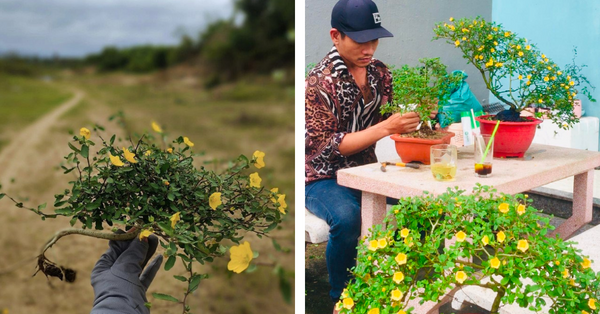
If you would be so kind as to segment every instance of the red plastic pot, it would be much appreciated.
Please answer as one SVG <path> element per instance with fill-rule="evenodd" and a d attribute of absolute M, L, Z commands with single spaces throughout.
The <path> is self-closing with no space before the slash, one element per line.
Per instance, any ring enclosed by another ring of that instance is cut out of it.
<path fill-rule="evenodd" d="M 391 139 L 395 141 L 395 149 L 403 163 L 414 162 L 420 162 L 426 165 L 430 165 L 430 146 L 437 144 L 450 144 L 451 138 L 456 135 L 451 132 L 440 132 L 446 134 L 443 138 L 439 139 L 406 138 L 396 134 L 391 135 Z"/>
<path fill-rule="evenodd" d="M 501 122 L 496 133 L 494 141 L 494 157 L 499 158 L 513 157 L 518 158 L 522 158 L 532 142 L 535 135 L 537 125 L 543 122 L 542 120 L 531 117 L 522 117 L 523 119 L 527 119 L 529 121 L 519 122 Z M 497 121 L 495 120 L 486 120 L 491 115 L 483 115 L 485 116 L 476 117 L 476 120 L 480 122 L 480 130 L 481 134 L 492 134 Z"/>

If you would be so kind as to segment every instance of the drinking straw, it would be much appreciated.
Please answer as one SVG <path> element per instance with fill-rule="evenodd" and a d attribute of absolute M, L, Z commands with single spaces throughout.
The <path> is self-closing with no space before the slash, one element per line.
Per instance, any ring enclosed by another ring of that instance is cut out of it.
<path fill-rule="evenodd" d="M 500 120 L 498 120 L 495 126 L 489 141 L 487 145 L 486 149 L 482 157 L 481 163 L 483 163 L 489 151 L 491 144 L 492 143 L 497 130 L 499 126 Z"/>

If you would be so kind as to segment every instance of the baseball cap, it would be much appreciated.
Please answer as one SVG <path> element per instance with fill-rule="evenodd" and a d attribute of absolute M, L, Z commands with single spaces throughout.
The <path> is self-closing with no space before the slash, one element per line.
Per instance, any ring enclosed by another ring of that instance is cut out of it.
<path fill-rule="evenodd" d="M 381 17 L 375 3 L 371 0 L 339 0 L 334 7 L 332 11 L 331 26 L 344 33 L 358 43 L 364 43 L 376 39 L 384 37 L 393 37 L 393 34 L 381 26 Z"/>

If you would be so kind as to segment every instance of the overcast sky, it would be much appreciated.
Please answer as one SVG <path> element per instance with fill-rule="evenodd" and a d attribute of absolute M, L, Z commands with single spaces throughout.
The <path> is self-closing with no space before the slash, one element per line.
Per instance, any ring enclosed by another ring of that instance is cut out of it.
<path fill-rule="evenodd" d="M 233 0 L 0 0 L 0 54 L 12 51 L 27 55 L 50 56 L 56 53 L 62 56 L 81 56 L 91 53 L 99 52 L 102 48 L 108 45 L 123 47 L 141 44 L 177 44 L 183 31 L 193 35 L 193 39 L 209 23 L 219 19 L 232 17 Z"/>

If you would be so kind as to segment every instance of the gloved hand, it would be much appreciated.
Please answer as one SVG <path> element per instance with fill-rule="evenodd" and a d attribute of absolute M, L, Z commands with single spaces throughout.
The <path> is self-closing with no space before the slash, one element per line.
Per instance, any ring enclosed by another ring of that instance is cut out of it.
<path fill-rule="evenodd" d="M 95 299 L 91 314 L 136 313 L 149 314 L 149 309 L 144 305 L 147 301 L 146 292 L 160 267 L 163 257 L 159 255 L 142 271 L 150 258 L 155 253 L 158 243 L 158 237 L 152 235 L 142 242 L 137 238 L 126 241 L 109 241 L 109 248 L 99 259 L 91 273 L 91 282 L 95 295 Z M 124 233 L 121 229 L 116 233 Z"/>

